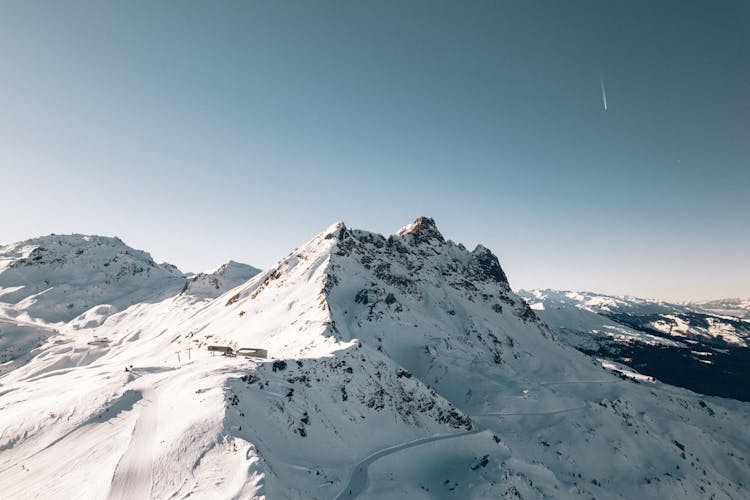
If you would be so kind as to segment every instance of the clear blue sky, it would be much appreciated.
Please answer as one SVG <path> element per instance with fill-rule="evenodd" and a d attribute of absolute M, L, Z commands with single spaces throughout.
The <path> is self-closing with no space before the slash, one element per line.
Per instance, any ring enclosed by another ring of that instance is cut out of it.
<path fill-rule="evenodd" d="M 3 210 L 0 242 L 6 243 L 42 234 L 78 232 L 114 235 L 186 270 L 205 270 L 231 258 L 263 268 L 335 221 L 389 234 L 419 215 L 433 216 L 446 237 L 472 246 L 480 241 L 495 251 L 515 287 L 557 287 L 680 299 L 750 295 L 750 3 L 741 1 L 439 2 L 432 1 L 250 2 L 101 2 L 6 0 L 0 3 L 0 184 Z M 605 82 L 609 110 L 603 109 L 599 77 Z"/>

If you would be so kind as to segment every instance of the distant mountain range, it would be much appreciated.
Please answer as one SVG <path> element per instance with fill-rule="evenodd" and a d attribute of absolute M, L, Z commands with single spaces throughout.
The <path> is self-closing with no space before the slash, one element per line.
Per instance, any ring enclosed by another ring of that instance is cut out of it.
<path fill-rule="evenodd" d="M 518 293 L 526 299 L 530 306 L 555 332 L 562 341 L 590 355 L 621 363 L 667 383 L 687 388 L 704 394 L 729 397 L 750 402 L 750 320 L 746 319 L 748 312 L 748 301 L 732 299 L 698 303 L 676 304 L 633 297 L 609 296 L 596 293 L 549 290 L 523 290 Z"/>
<path fill-rule="evenodd" d="M 738 388 L 735 399 L 707 396 L 650 378 L 635 360 L 613 349 L 672 349 L 708 367 L 718 366 L 719 353 L 747 349 L 746 322 L 696 308 L 572 293 L 543 291 L 514 293 L 495 254 L 481 245 L 471 250 L 442 236 L 431 218 L 421 217 L 387 237 L 335 223 L 264 271 L 231 261 L 213 273 L 187 274 L 113 238 L 80 235 L 46 236 L 0 248 L 0 489 L 6 498 L 266 498 L 270 499 L 419 498 L 745 498 L 750 474 L 750 408 Z"/>
<path fill-rule="evenodd" d="M 725 299 L 709 301 L 689 303 L 688 305 L 695 309 L 719 315 L 731 316 L 744 319 L 750 319 L 750 299 L 731 298 Z"/>

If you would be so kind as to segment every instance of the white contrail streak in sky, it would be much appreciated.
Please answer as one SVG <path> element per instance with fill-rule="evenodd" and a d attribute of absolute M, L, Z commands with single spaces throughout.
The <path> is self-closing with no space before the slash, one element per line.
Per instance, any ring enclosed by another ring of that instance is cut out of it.
<path fill-rule="evenodd" d="M 606 111 L 607 109 L 607 102 L 606 91 L 603 79 L 603 76 L 600 75 L 600 81 L 602 97 L 604 110 Z"/>

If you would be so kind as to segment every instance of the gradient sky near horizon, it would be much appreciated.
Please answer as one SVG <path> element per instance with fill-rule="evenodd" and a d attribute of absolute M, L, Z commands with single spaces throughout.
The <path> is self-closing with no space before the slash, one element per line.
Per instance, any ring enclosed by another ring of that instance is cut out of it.
<path fill-rule="evenodd" d="M 750 295 L 750 2 L 740 1 L 439 2 L 435 1 L 243 2 L 105 2 L 6 0 L 0 3 L 0 188 L 3 210 L 0 239 L 3 244 L 43 234 L 79 232 L 121 236 L 127 243 L 191 271 L 207 270 L 231 258 L 265 268 L 338 219 L 353 227 L 390 234 L 419 215 L 434 216 L 444 236 L 472 247 L 480 241 L 496 253 L 515 288 L 551 287 L 684 300 Z M 606 86 L 608 110 L 604 110 L 599 79 Z"/>

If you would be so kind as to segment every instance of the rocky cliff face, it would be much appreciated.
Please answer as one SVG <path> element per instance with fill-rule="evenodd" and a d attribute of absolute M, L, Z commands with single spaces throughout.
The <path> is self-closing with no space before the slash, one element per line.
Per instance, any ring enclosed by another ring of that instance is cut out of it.
<path fill-rule="evenodd" d="M 430 219 L 421 218 L 388 238 L 369 232 L 349 229 L 342 225 L 328 235 L 335 240 L 328 267 L 326 297 L 337 334 L 343 339 L 359 338 L 397 361 L 454 403 L 471 412 L 479 412 L 495 405 L 498 387 L 521 386 L 530 375 L 551 380 L 564 376 L 564 371 L 589 370 L 593 373 L 599 369 L 582 357 L 570 365 L 548 365 L 539 361 L 559 350 L 569 357 L 577 354 L 556 343 L 546 328 L 524 301 L 512 292 L 496 256 L 480 245 L 472 251 L 444 239 Z"/>

